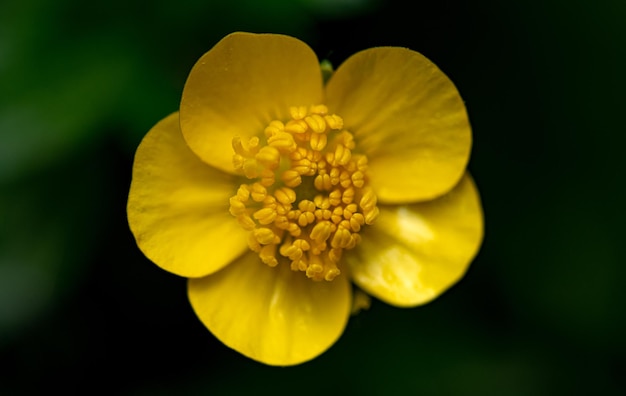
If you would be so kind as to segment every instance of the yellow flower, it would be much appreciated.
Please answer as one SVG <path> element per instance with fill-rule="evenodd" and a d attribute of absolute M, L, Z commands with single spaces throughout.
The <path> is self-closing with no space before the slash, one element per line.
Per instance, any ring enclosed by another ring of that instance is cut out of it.
<path fill-rule="evenodd" d="M 384 47 L 361 51 L 344 62 L 324 86 L 317 57 L 307 45 L 292 37 L 270 34 L 235 33 L 225 37 L 194 65 L 184 88 L 179 112 L 168 116 L 153 127 L 137 148 L 128 203 L 128 222 L 142 252 L 161 268 L 188 279 L 188 296 L 198 317 L 221 342 L 251 358 L 270 365 L 294 365 L 319 356 L 339 338 L 349 318 L 353 298 L 351 282 L 372 296 L 395 306 L 412 307 L 431 301 L 463 276 L 482 241 L 482 212 L 477 190 L 466 170 L 471 144 L 471 132 L 464 104 L 452 82 L 421 54 L 404 48 Z"/>

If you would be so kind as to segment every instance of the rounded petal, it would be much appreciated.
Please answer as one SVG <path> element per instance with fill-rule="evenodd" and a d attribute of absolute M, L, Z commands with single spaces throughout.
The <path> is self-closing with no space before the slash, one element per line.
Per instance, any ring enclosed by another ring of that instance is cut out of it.
<path fill-rule="evenodd" d="M 362 241 L 355 250 L 346 256 L 355 283 L 368 293 L 392 305 L 407 307 L 423 304 L 432 300 L 458 281 L 465 273 L 471 261 L 478 251 L 483 237 L 483 216 L 479 197 L 475 185 L 468 174 L 460 182 L 451 192 L 431 202 L 396 206 L 379 206 L 380 214 L 376 222 L 363 233 Z"/>
<path fill-rule="evenodd" d="M 190 279 L 188 285 L 189 298 L 198 317 L 216 337 L 226 345 L 248 357 L 266 364 L 284 366 L 302 363 L 319 355 L 329 348 L 342 334 L 348 319 L 351 303 L 351 288 L 347 277 L 342 275 L 329 282 L 316 282 L 309 279 L 301 272 L 292 271 L 288 264 L 280 263 L 277 267 L 271 268 L 260 261 L 257 254 L 250 252 L 219 272 L 201 279 Z"/>
<path fill-rule="evenodd" d="M 304 43 L 292 37 L 270 34 L 233 33 L 222 39 L 193 66 L 185 85 L 181 102 L 181 126 L 185 139 L 193 151 L 205 162 L 227 172 L 233 172 L 232 157 L 232 140 L 234 136 L 249 137 L 261 135 L 271 120 L 289 118 L 289 106 L 319 104 L 322 99 L 322 78 L 318 60 L 314 52 Z"/>
<path fill-rule="evenodd" d="M 447 192 L 457 183 L 464 173 L 471 149 L 471 131 L 464 104 L 455 86 L 442 71 L 421 54 L 404 48 L 382 47 L 362 51 L 352 56 L 340 66 L 327 85 L 327 103 L 330 110 L 343 117 L 345 127 L 354 134 L 358 149 L 364 151 L 369 157 L 369 177 L 380 201 L 388 203 L 405 203 L 431 199 Z"/>
<path fill-rule="evenodd" d="M 148 258 L 162 268 L 178 275 L 189 277 L 203 276 L 218 270 L 244 252 L 247 247 L 247 234 L 229 212 L 229 197 L 235 194 L 238 186 L 236 178 L 211 167 L 200 161 L 186 145 L 180 132 L 178 112 L 167 117 L 155 125 L 144 138 L 136 152 L 127 209 L 129 224 L 139 247 Z"/>

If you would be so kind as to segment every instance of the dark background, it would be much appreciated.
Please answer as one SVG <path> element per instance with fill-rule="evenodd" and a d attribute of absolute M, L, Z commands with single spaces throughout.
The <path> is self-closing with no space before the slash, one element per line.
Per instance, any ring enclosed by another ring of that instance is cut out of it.
<path fill-rule="evenodd" d="M 623 394 L 626 390 L 624 212 L 626 48 L 626 4 L 622 1 L 444 1 L 322 0 L 140 1 L 11 0 L 0 5 L 0 394 L 25 394 L 60 388 L 70 393 L 161 394 L 405 394 L 486 395 Z M 177 108 L 186 75 L 196 60 L 226 34 L 236 30 L 290 34 L 308 43 L 318 55 L 338 65 L 357 50 L 380 45 L 405 46 L 425 54 L 450 76 L 465 99 L 473 127 L 474 145 L 470 167 L 483 197 L 487 237 L 466 278 L 434 302 L 416 309 L 396 309 L 375 300 L 370 310 L 352 318 L 342 338 L 328 352 L 309 363 L 289 368 L 271 368 L 249 360 L 221 345 L 196 318 L 187 301 L 185 280 L 160 270 L 141 255 L 128 229 L 125 210 L 134 151 L 149 127 Z"/>

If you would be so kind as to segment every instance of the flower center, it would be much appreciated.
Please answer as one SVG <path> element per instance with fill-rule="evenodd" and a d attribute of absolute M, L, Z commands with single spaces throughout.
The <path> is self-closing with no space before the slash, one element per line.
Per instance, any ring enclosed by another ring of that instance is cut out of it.
<path fill-rule="evenodd" d="M 257 136 L 244 140 L 236 136 L 232 143 L 235 153 L 233 160 L 236 171 L 251 179 L 251 183 L 240 185 L 236 195 L 230 198 L 230 211 L 243 228 L 250 231 L 249 248 L 258 253 L 263 262 L 273 267 L 281 261 L 289 260 L 293 271 L 302 271 L 313 280 L 333 280 L 340 272 L 338 265 L 343 251 L 354 248 L 360 241 L 359 232 L 364 225 L 372 223 L 378 215 L 377 198 L 368 184 L 366 176 L 367 156 L 351 153 L 355 146 L 353 135 L 343 128 L 343 119 L 335 114 L 329 115 L 326 105 L 316 105 L 309 108 L 303 106 L 289 108 L 292 119 L 285 123 L 274 119 L 265 129 L 265 144 Z"/>

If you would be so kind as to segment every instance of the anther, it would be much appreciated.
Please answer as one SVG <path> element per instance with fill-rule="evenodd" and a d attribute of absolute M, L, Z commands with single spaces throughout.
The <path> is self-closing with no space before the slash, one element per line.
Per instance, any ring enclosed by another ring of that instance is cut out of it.
<path fill-rule="evenodd" d="M 353 199 L 355 195 L 355 191 L 353 187 L 349 187 L 345 189 L 342 194 L 342 202 L 347 205 L 348 204 L 352 203 Z"/>
<path fill-rule="evenodd" d="M 340 179 L 340 175 L 341 171 L 337 167 L 333 167 L 330 172 L 329 177 L 330 175 L 330 181 L 332 185 L 336 185 L 339 184 Z"/>
<path fill-rule="evenodd" d="M 263 245 L 267 245 L 272 243 L 277 244 L 280 242 L 280 238 L 269 228 L 258 228 L 253 231 L 255 238 L 259 243 Z"/>
<path fill-rule="evenodd" d="M 285 126 L 285 131 L 297 134 L 301 134 L 306 132 L 308 128 L 308 125 L 302 120 L 293 120 L 288 122 Z"/>
<path fill-rule="evenodd" d="M 243 214 L 246 213 L 246 205 L 240 200 L 238 196 L 232 196 L 229 201 L 230 205 L 229 212 L 234 216 L 238 216 Z"/>
<path fill-rule="evenodd" d="M 315 220 L 315 215 L 311 212 L 304 212 L 303 214 L 302 212 L 298 218 L 298 223 L 300 227 L 304 227 L 314 222 Z"/>
<path fill-rule="evenodd" d="M 270 122 L 269 126 L 265 128 L 264 132 L 265 132 L 266 137 L 268 138 L 284 130 L 284 124 L 277 120 L 273 120 L 275 121 Z"/>
<path fill-rule="evenodd" d="M 376 206 L 371 210 L 365 211 L 364 213 L 365 223 L 369 225 L 370 224 L 372 224 L 379 214 L 379 210 Z"/>
<path fill-rule="evenodd" d="M 357 169 L 362 172 L 364 172 L 367 170 L 368 162 L 367 157 L 365 156 L 358 156 L 358 158 L 356 162 Z"/>
<path fill-rule="evenodd" d="M 292 203 L 295 202 L 296 198 L 296 193 L 291 188 L 283 187 L 278 189 L 274 192 L 274 194 L 275 198 L 280 202 L 283 204 L 287 205 Z"/>
<path fill-rule="evenodd" d="M 331 261 L 336 263 L 340 261 L 342 254 L 343 250 L 342 249 L 332 248 L 329 251 L 329 252 L 328 256 Z"/>
<path fill-rule="evenodd" d="M 278 229 L 287 230 L 292 223 L 290 223 L 289 219 L 285 216 L 277 216 L 275 220 L 274 219 L 274 224 Z"/>
<path fill-rule="evenodd" d="M 250 194 L 252 198 L 255 202 L 263 202 L 264 200 L 267 196 L 267 189 L 262 184 L 258 183 L 254 183 L 251 188 L 251 192 Z"/>
<path fill-rule="evenodd" d="M 345 147 L 351 150 L 355 148 L 354 138 L 352 134 L 346 131 L 342 131 L 338 139 Z"/>
<path fill-rule="evenodd" d="M 336 206 L 340 205 L 341 201 L 341 198 L 343 194 L 341 190 L 340 189 L 336 189 L 332 191 L 331 192 L 328 197 L 329 198 L 329 202 L 332 206 Z"/>
<path fill-rule="evenodd" d="M 288 153 L 292 152 L 297 148 L 297 144 L 295 142 L 293 137 L 290 133 L 286 132 L 278 132 L 267 139 L 269 146 L 273 147 L 282 152 Z"/>
<path fill-rule="evenodd" d="M 304 118 L 307 114 L 307 110 L 306 106 L 292 106 L 294 107 L 290 107 L 290 113 L 291 117 L 295 120 L 299 120 Z"/>
<path fill-rule="evenodd" d="M 310 233 L 310 238 L 320 243 L 326 241 L 330 237 L 331 231 L 330 223 L 327 221 L 323 221 L 317 223 L 313 228 Z"/>
<path fill-rule="evenodd" d="M 357 172 L 352 173 L 351 178 L 352 183 L 355 187 L 359 188 L 363 187 L 364 183 L 365 183 L 364 176 L 363 172 L 359 171 L 355 171 Z"/>
<path fill-rule="evenodd" d="M 351 216 L 349 220 L 350 228 L 353 232 L 359 232 L 361 228 L 361 226 L 365 224 L 365 217 L 360 213 L 356 213 Z"/>
<path fill-rule="evenodd" d="M 281 177 L 282 181 L 289 187 L 296 187 L 301 184 L 302 180 L 300 174 L 295 170 L 292 169 L 284 171 Z"/>
<path fill-rule="evenodd" d="M 253 217 L 258 220 L 259 224 L 266 225 L 270 224 L 276 219 L 277 215 L 276 211 L 274 209 L 270 208 L 264 208 L 257 211 L 253 214 Z"/>
<path fill-rule="evenodd" d="M 274 184 L 275 180 L 275 175 L 273 171 L 269 169 L 264 169 L 259 176 L 260 180 L 260 184 L 266 187 L 272 186 Z"/>
<path fill-rule="evenodd" d="M 280 162 L 280 153 L 276 147 L 269 146 L 265 146 L 260 149 L 259 153 L 256 154 L 255 159 L 267 168 L 273 170 L 279 166 Z"/>
<path fill-rule="evenodd" d="M 309 200 L 303 200 L 298 204 L 298 208 L 302 211 L 312 212 L 314 211 L 316 206 L 315 203 Z"/>
<path fill-rule="evenodd" d="M 237 220 L 241 227 L 244 229 L 248 231 L 252 231 L 256 228 L 256 224 L 252 218 L 248 215 L 247 214 L 243 215 L 237 216 Z"/>
<path fill-rule="evenodd" d="M 278 261 L 275 255 L 276 251 L 276 246 L 275 244 L 271 244 L 262 247 L 259 253 L 259 255 L 262 261 L 266 264 L 271 267 L 275 267 L 278 263 Z"/>
<path fill-rule="evenodd" d="M 339 130 L 339 129 L 343 128 L 343 121 L 340 116 L 334 115 L 326 115 L 324 118 L 329 128 L 333 130 Z"/>
<path fill-rule="evenodd" d="M 336 268 L 332 268 L 328 270 L 325 275 L 324 278 L 326 281 L 331 281 L 335 279 L 339 274 L 340 276 L 340 270 Z"/>
<path fill-rule="evenodd" d="M 248 186 L 244 184 L 241 184 L 237 192 L 237 197 L 240 201 L 244 202 L 248 201 L 250 194 L 250 190 Z"/>
<path fill-rule="evenodd" d="M 310 140 L 310 146 L 312 150 L 320 151 L 324 149 L 326 147 L 327 143 L 327 136 L 326 134 L 316 133 L 317 134 L 312 134 Z"/>
<path fill-rule="evenodd" d="M 322 104 L 318 104 L 320 105 L 312 105 L 310 108 L 310 113 L 321 115 L 326 115 L 328 112 L 328 107 Z"/>
<path fill-rule="evenodd" d="M 332 187 L 331 179 L 329 175 L 328 174 L 324 174 L 320 175 L 318 174 L 314 180 L 314 185 L 317 190 L 320 191 L 330 190 Z"/>
<path fill-rule="evenodd" d="M 345 146 L 339 143 L 336 147 L 334 154 L 334 160 L 335 164 L 340 165 L 346 165 L 350 159 L 351 157 L 351 153 L 350 149 Z"/>
<path fill-rule="evenodd" d="M 291 236 L 298 237 L 301 235 L 302 231 L 300 227 L 296 224 L 294 223 L 290 223 L 287 229 L 287 230 Z"/>
<path fill-rule="evenodd" d="M 342 187 L 347 188 L 352 184 L 351 175 L 351 173 L 345 170 L 343 170 L 340 175 L 339 178 L 339 183 Z"/>
<path fill-rule="evenodd" d="M 332 211 L 331 219 L 335 224 L 339 224 L 343 218 L 343 211 L 342 207 L 338 206 Z"/>
<path fill-rule="evenodd" d="M 324 133 L 326 130 L 326 123 L 323 117 L 317 114 L 314 114 L 310 116 L 307 116 L 304 120 L 312 131 L 319 134 Z"/>

